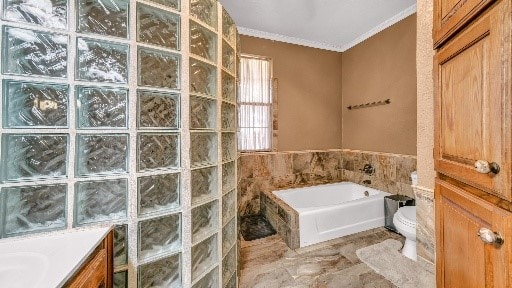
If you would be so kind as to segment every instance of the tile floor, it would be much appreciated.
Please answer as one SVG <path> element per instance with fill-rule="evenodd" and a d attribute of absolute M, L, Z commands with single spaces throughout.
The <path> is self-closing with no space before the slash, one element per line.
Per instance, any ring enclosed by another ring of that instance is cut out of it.
<path fill-rule="evenodd" d="M 391 282 L 378 274 L 361 261 L 356 255 L 355 250 L 378 243 L 387 239 L 395 239 L 403 242 L 404 238 L 400 235 L 389 231 L 383 227 L 374 229 L 340 238 L 295 250 L 289 249 L 281 238 L 277 235 L 251 241 L 241 241 L 241 269 L 240 288 L 284 288 L 288 287 L 299 288 L 338 288 L 342 287 L 355 288 L 382 288 L 395 287 Z"/>

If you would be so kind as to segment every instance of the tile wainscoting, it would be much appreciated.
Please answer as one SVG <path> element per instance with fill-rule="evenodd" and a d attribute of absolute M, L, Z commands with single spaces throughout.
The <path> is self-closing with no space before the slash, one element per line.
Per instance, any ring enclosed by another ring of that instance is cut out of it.
<path fill-rule="evenodd" d="M 241 154 L 239 159 L 238 208 L 240 216 L 259 214 L 263 214 L 290 248 L 295 249 L 299 247 L 298 213 L 281 200 L 273 195 L 272 191 L 284 189 L 347 181 L 349 181 L 395 194 L 402 194 L 415 198 L 411 185 L 410 175 L 416 168 L 416 156 L 340 149 L 287 152 L 276 152 Z M 365 164 L 371 164 L 375 169 L 375 173 L 371 175 L 363 174 L 362 169 Z M 366 180 L 370 180 L 371 184 L 362 184 Z"/>
<path fill-rule="evenodd" d="M 413 186 L 416 201 L 417 211 L 417 224 L 416 228 L 417 240 L 417 247 L 418 259 L 420 259 L 431 263 L 435 263 L 435 221 L 434 198 L 434 191 L 423 187 Z"/>

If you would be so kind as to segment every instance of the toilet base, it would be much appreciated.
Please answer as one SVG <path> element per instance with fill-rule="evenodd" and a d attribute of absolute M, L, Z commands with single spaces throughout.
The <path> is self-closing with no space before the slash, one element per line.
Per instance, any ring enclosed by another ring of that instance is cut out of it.
<path fill-rule="evenodd" d="M 402 249 L 402 255 L 403 255 L 410 259 L 414 261 L 417 261 L 416 245 L 416 241 L 412 240 L 406 238 L 404 245 Z"/>

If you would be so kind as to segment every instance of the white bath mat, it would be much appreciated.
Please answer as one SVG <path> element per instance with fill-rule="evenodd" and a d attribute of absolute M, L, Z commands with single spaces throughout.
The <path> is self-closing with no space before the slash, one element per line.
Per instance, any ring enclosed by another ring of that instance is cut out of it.
<path fill-rule="evenodd" d="M 424 288 L 435 287 L 435 278 L 434 274 L 421 264 L 410 259 L 402 255 L 399 251 L 402 245 L 398 240 L 389 239 L 379 243 L 356 250 L 357 256 L 368 266 L 400 288 Z"/>

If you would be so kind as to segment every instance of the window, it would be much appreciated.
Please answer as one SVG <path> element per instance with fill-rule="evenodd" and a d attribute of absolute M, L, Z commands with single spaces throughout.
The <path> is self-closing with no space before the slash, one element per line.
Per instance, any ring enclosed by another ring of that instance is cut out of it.
<path fill-rule="evenodd" d="M 238 149 L 241 151 L 268 151 L 272 150 L 272 106 L 271 83 L 271 59 L 256 56 L 242 55 L 241 59 L 240 90 L 238 102 L 239 111 L 238 116 L 239 131 L 238 140 Z"/>

